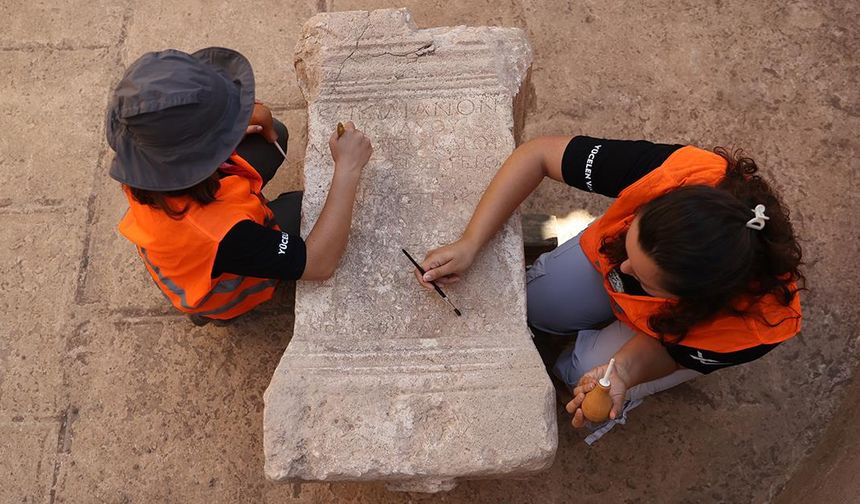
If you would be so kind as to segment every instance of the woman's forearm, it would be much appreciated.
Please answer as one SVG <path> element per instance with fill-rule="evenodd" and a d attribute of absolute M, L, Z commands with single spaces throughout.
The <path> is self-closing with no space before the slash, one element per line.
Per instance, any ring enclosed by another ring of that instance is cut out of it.
<path fill-rule="evenodd" d="M 562 181 L 561 165 L 564 152 L 570 137 L 541 137 L 518 147 L 503 164 L 485 191 L 460 239 L 429 252 L 422 263 L 426 273 L 416 276 L 425 288 L 431 288 L 430 282 L 452 283 L 460 279 L 460 275 L 468 269 L 479 251 L 507 221 L 515 210 L 546 176 Z"/>
<path fill-rule="evenodd" d="M 351 225 L 354 202 L 360 173 L 342 173 L 336 170 L 322 210 L 312 230 L 306 239 L 307 259 L 307 265 L 302 278 L 308 280 L 324 280 L 329 278 L 335 270 L 345 250 Z"/>
<path fill-rule="evenodd" d="M 638 332 L 634 337 L 629 340 L 615 355 L 616 363 L 616 373 L 624 381 L 628 388 L 663 377 L 677 370 L 678 366 L 660 342 L 649 336 Z"/>
<path fill-rule="evenodd" d="M 482 196 L 461 238 L 477 249 L 485 245 L 510 217 L 515 210 L 537 187 L 547 174 L 560 180 L 560 158 L 569 139 L 563 137 L 542 137 L 526 143 L 515 149 L 499 170 Z M 554 167 L 554 160 L 559 167 Z"/>

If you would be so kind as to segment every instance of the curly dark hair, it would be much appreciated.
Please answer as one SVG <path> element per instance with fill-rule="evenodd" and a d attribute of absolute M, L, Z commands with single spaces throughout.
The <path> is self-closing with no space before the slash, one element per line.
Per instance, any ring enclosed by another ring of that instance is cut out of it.
<path fill-rule="evenodd" d="M 128 186 L 132 196 L 137 202 L 157 208 L 163 211 L 170 217 L 177 220 L 181 219 L 189 209 L 187 201 L 181 209 L 174 208 L 171 202 L 176 202 L 178 198 L 186 196 L 201 205 L 205 205 L 215 201 L 217 192 L 220 188 L 220 177 L 217 172 L 203 181 L 189 188 L 172 191 L 157 191 L 145 190 Z"/>
<path fill-rule="evenodd" d="M 639 245 L 662 271 L 661 286 L 679 298 L 650 317 L 649 324 L 665 344 L 678 344 L 693 326 L 722 314 L 750 315 L 757 300 L 772 293 L 782 305 L 789 306 L 802 288 L 804 277 L 798 268 L 802 263 L 802 252 L 792 227 L 788 210 L 775 190 L 759 176 L 757 164 L 739 150 L 732 152 L 718 147 L 715 152 L 727 160 L 726 176 L 714 187 L 702 185 L 684 186 L 654 199 L 639 208 Z M 603 238 L 600 251 L 615 266 L 626 260 L 625 233 Z M 754 215 L 752 209 L 762 203 L 769 218 L 762 230 L 749 229 L 746 224 Z M 773 328 L 786 320 L 767 320 L 762 313 L 753 313 Z"/>

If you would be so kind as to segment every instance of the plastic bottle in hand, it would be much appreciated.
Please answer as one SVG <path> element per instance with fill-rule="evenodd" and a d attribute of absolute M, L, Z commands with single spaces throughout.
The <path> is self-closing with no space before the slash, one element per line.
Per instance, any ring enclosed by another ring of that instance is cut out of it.
<path fill-rule="evenodd" d="M 606 421 L 609 417 L 612 406 L 612 400 L 609 394 L 611 384 L 609 378 L 610 375 L 613 370 L 615 359 L 611 359 L 603 377 L 599 380 L 597 385 L 593 389 L 587 393 L 585 398 L 582 403 L 581 408 L 586 419 L 592 422 L 597 423 Z"/>

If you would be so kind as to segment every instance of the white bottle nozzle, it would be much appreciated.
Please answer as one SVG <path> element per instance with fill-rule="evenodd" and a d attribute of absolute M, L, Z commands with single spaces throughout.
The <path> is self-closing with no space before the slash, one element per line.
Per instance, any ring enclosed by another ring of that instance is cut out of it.
<path fill-rule="evenodd" d="M 612 358 L 609 363 L 605 372 L 604 376 L 599 380 L 599 384 L 604 387 L 610 387 L 610 382 L 609 377 L 611 373 L 612 373 L 614 369 L 615 360 L 616 359 Z"/>

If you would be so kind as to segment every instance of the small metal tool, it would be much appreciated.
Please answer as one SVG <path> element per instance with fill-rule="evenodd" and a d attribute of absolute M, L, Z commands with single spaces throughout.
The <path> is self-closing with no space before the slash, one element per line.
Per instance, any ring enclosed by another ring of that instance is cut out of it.
<path fill-rule="evenodd" d="M 276 140 L 274 143 L 277 149 L 286 160 L 286 154 L 283 149 Z"/>

